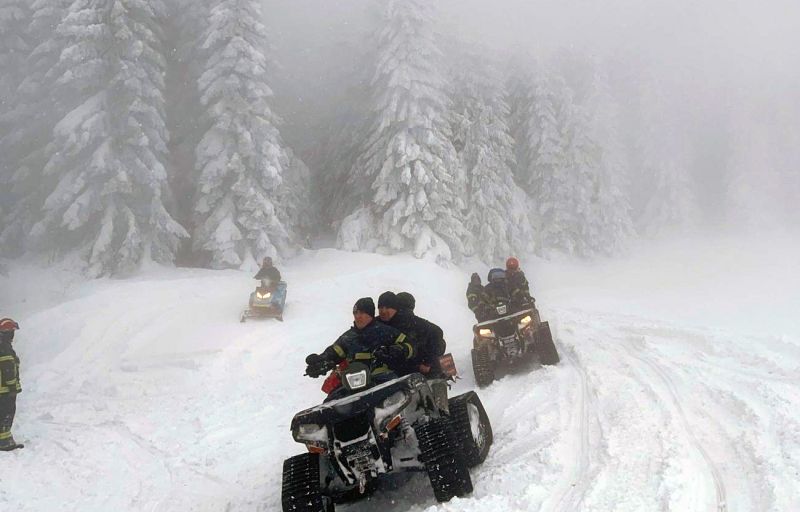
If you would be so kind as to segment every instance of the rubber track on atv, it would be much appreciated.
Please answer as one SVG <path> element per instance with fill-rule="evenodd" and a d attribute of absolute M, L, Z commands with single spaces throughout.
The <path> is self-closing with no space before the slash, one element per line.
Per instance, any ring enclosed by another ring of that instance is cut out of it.
<path fill-rule="evenodd" d="M 448 417 L 434 418 L 414 429 L 418 440 L 421 453 L 420 459 L 424 462 L 437 502 L 445 502 L 456 496 L 463 496 L 472 492 L 473 488 L 466 462 L 460 449 L 456 434 Z"/>
<path fill-rule="evenodd" d="M 542 365 L 556 365 L 560 360 L 558 353 L 553 340 L 551 331 L 548 322 L 542 322 L 536 332 L 536 352 Z"/>
<path fill-rule="evenodd" d="M 495 378 L 494 371 L 492 367 L 492 362 L 489 357 L 488 351 L 484 348 L 473 348 L 471 352 L 473 371 L 477 385 L 481 388 L 487 386 L 493 382 Z"/>
<path fill-rule="evenodd" d="M 464 455 L 465 461 L 468 467 L 473 467 L 483 462 L 493 441 L 493 434 L 489 420 L 484 408 L 477 395 L 473 390 L 461 395 L 451 398 L 448 406 L 451 420 L 461 451 Z M 473 403 L 478 409 L 481 421 L 485 424 L 484 439 L 485 443 L 483 450 L 477 445 L 472 436 L 468 407 L 468 403 Z"/>
<path fill-rule="evenodd" d="M 285 460 L 283 466 L 282 499 L 283 512 L 334 512 L 334 507 L 331 502 L 327 508 L 320 491 L 319 454 L 305 453 Z"/>

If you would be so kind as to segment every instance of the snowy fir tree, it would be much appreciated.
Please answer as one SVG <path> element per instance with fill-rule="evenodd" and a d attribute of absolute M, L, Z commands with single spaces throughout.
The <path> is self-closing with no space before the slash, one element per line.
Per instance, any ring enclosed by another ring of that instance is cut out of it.
<path fill-rule="evenodd" d="M 362 198 L 353 205 L 355 211 L 342 222 L 339 232 L 339 245 L 349 250 L 372 249 L 395 251 L 412 250 L 417 257 L 429 255 L 444 261 L 460 257 L 468 251 L 470 237 L 462 222 L 466 181 L 460 173 L 455 150 L 450 139 L 450 129 L 446 114 L 448 106 L 445 82 L 440 70 L 440 55 L 433 28 L 433 6 L 422 0 L 384 0 L 382 26 L 378 33 L 374 75 L 370 83 L 369 111 L 370 122 L 362 148 L 348 180 Z"/>
<path fill-rule="evenodd" d="M 13 178 L 18 169 L 20 157 L 15 134 L 17 127 L 12 113 L 19 101 L 18 87 L 25 77 L 26 71 L 26 60 L 31 45 L 26 29 L 30 19 L 29 1 L 23 0 L 5 0 L 0 6 L 0 204 L 9 205 L 14 197 L 11 193 Z M 8 215 L 4 210 L 9 206 L 0 206 L 0 233 L 9 222 Z"/>
<path fill-rule="evenodd" d="M 651 236 L 673 231 L 683 232 L 695 226 L 699 216 L 693 184 L 689 168 L 689 142 L 665 96 L 657 82 L 650 78 L 643 91 L 642 107 L 638 144 L 639 162 L 638 166 L 649 192 L 643 212 L 637 221 L 639 231 Z"/>
<path fill-rule="evenodd" d="M 47 146 L 52 142 L 52 128 L 66 112 L 68 103 L 56 87 L 57 71 L 56 67 L 64 44 L 56 29 L 64 17 L 72 0 L 35 0 L 29 4 L 30 13 L 29 22 L 26 28 L 27 40 L 32 48 L 27 56 L 24 68 L 26 73 L 16 89 L 16 99 L 0 118 L 3 133 L 0 142 L 7 179 L 2 188 L 8 195 L 2 202 L 8 207 L 3 217 L 6 221 L 0 232 L 0 249 L 15 254 L 25 251 L 32 226 L 41 219 L 41 211 L 47 196 L 54 188 L 57 176 L 44 176 L 43 170 L 48 158 Z"/>
<path fill-rule="evenodd" d="M 303 215 L 299 212 L 301 205 L 291 203 L 303 197 L 304 192 L 293 192 L 282 190 L 288 184 L 305 187 L 304 180 L 287 181 L 285 174 L 292 171 L 291 163 L 278 129 L 279 119 L 270 104 L 273 93 L 268 83 L 271 64 L 267 53 L 269 48 L 261 18 L 261 2 L 257 0 L 217 0 L 212 3 L 202 45 L 205 56 L 199 87 L 208 127 L 196 149 L 198 184 L 195 208 L 194 247 L 209 253 L 212 267 L 237 267 L 250 264 L 264 256 L 281 256 L 290 254 L 296 243 L 295 229 Z"/>
<path fill-rule="evenodd" d="M 533 234 L 524 193 L 514 182 L 513 171 L 515 166 L 514 143 L 508 128 L 509 108 L 505 98 L 505 91 L 498 73 L 489 63 L 477 56 L 473 55 L 458 60 L 457 69 L 454 73 L 455 92 L 453 102 L 453 140 L 459 156 L 459 162 L 466 176 L 467 184 L 467 211 L 465 226 L 475 239 L 475 253 L 487 262 L 502 261 L 510 255 L 531 253 L 533 249 Z"/>
<path fill-rule="evenodd" d="M 167 136 L 164 118 L 164 58 L 158 21 L 163 16 L 164 5 L 158 0 L 109 0 L 93 2 L 75 0 L 56 31 L 65 43 L 58 65 L 58 85 L 80 100 L 56 125 L 45 173 L 58 176 L 58 183 L 44 203 L 44 217 L 32 230 L 39 247 L 59 252 L 75 251 L 86 262 L 89 275 L 119 274 L 135 269 L 142 260 L 172 263 L 180 238 L 188 235 L 166 210 L 164 200 L 167 195 L 165 160 Z"/>
<path fill-rule="evenodd" d="M 609 79 L 603 67 L 596 64 L 587 107 L 589 118 L 589 136 L 598 146 L 600 152 L 598 173 L 596 177 L 594 225 L 597 231 L 592 238 L 595 252 L 609 254 L 620 252 L 633 234 L 633 227 L 629 194 L 629 165 L 626 151 L 622 144 L 619 133 L 620 123 L 618 105 L 610 90 Z"/>
<path fill-rule="evenodd" d="M 536 233 L 536 248 L 540 254 L 560 253 L 584 256 L 590 256 L 604 246 L 606 233 L 598 217 L 599 188 L 601 171 L 601 148 L 591 135 L 590 122 L 584 108 L 577 104 L 570 89 L 561 78 L 553 74 L 544 66 L 538 65 L 531 71 L 522 70 L 519 75 L 511 80 L 512 94 L 511 101 L 515 108 L 512 120 L 518 151 L 517 181 L 529 196 L 532 220 Z"/>

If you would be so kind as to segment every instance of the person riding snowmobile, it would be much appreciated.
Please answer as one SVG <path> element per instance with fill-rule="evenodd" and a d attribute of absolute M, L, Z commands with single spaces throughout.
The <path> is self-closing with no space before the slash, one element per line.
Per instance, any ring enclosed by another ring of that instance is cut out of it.
<path fill-rule="evenodd" d="M 443 355 L 446 349 L 446 343 L 443 337 L 443 331 L 439 326 L 414 314 L 413 310 L 403 306 L 416 303 L 413 296 L 405 291 L 396 295 L 389 290 L 380 295 L 378 303 L 379 317 L 382 322 L 395 328 L 405 334 L 411 342 L 414 349 L 414 354 L 399 370 L 400 376 L 417 372 L 429 377 L 437 376 L 441 373 L 439 357 Z M 402 299 L 400 294 L 405 294 Z"/>
<path fill-rule="evenodd" d="M 358 299 L 353 308 L 354 325 L 344 333 L 320 354 L 312 353 L 306 357 L 306 374 L 314 379 L 322 375 L 332 366 L 341 362 L 368 361 L 372 364 L 371 379 L 379 384 L 397 378 L 394 366 L 401 367 L 413 354 L 413 348 L 406 335 L 396 329 L 376 320 L 374 301 L 369 297 Z M 343 387 L 331 392 L 327 400 L 338 398 L 344 394 Z"/>
<path fill-rule="evenodd" d="M 281 280 L 281 275 L 278 269 L 273 264 L 272 257 L 265 257 L 262 261 L 262 266 L 254 277 L 255 279 L 260 280 L 262 288 L 269 290 L 273 289 L 278 285 Z"/>

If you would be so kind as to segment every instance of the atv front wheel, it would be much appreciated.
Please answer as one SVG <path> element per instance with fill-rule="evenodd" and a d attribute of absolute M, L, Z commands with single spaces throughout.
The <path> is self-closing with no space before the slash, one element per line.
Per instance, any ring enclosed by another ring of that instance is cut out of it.
<path fill-rule="evenodd" d="M 488 453 L 493 440 L 492 428 L 487 414 L 478 396 L 474 390 L 449 399 L 449 406 L 450 418 L 454 428 L 463 454 L 468 467 L 476 466 L 484 461 Z"/>
<path fill-rule="evenodd" d="M 285 460 L 283 466 L 282 499 L 282 506 L 283 512 L 334 512 L 335 507 L 331 499 L 321 494 L 320 483 L 320 467 L 319 454 L 305 453 Z"/>
<path fill-rule="evenodd" d="M 487 386 L 493 382 L 495 378 L 493 365 L 486 347 L 482 347 L 480 348 L 473 348 L 471 352 L 472 358 L 472 364 L 476 382 L 480 388 Z"/>
<path fill-rule="evenodd" d="M 473 488 L 467 464 L 460 449 L 456 434 L 450 421 L 445 417 L 431 418 L 428 422 L 414 427 L 421 453 L 420 458 L 425 465 L 437 502 L 447 502 L 454 496 L 462 497 L 472 492 Z"/>
<path fill-rule="evenodd" d="M 535 335 L 536 339 L 536 352 L 542 365 L 556 365 L 560 360 L 558 353 L 554 344 L 548 322 L 544 322 L 539 325 Z"/>

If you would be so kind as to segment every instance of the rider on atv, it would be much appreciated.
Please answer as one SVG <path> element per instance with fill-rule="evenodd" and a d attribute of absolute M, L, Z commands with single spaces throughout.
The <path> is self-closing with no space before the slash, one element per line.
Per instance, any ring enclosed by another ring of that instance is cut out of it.
<path fill-rule="evenodd" d="M 306 357 L 306 375 L 316 378 L 324 374 L 337 364 L 344 365 L 357 361 L 367 363 L 371 368 L 371 380 L 375 383 L 382 383 L 397 378 L 397 374 L 389 368 L 401 366 L 414 355 L 414 348 L 405 335 L 396 329 L 376 320 L 374 301 L 369 297 L 358 299 L 353 308 L 354 325 L 320 354 L 313 353 Z M 329 393 L 327 401 L 342 397 L 347 392 L 344 388 L 326 380 L 323 390 Z"/>

